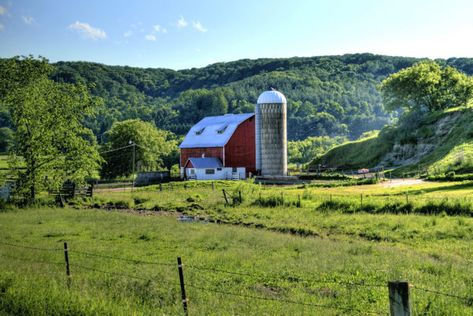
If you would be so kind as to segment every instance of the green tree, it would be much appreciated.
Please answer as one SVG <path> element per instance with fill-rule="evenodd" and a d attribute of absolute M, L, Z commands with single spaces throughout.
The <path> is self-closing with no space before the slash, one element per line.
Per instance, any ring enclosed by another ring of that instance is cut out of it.
<path fill-rule="evenodd" d="M 402 107 L 412 110 L 417 111 L 425 109 L 432 111 L 440 110 L 465 104 L 469 100 L 473 97 L 473 79 L 450 66 L 443 67 L 433 61 L 423 61 L 389 76 L 380 84 L 380 88 L 386 109 L 392 111 Z"/>
<path fill-rule="evenodd" d="M 221 115 L 227 113 L 228 107 L 228 102 L 223 92 L 219 89 L 213 90 L 200 89 L 196 90 L 188 90 L 181 94 L 178 101 L 178 109 L 181 114 L 182 119 L 187 122 L 195 123 L 206 116 L 210 116 Z"/>
<path fill-rule="evenodd" d="M 177 141 L 172 133 L 162 130 L 157 129 L 153 124 L 136 119 L 114 123 L 109 131 L 106 132 L 107 143 L 104 147 L 103 156 L 105 163 L 102 170 L 102 175 L 109 178 L 113 178 L 121 176 L 130 176 L 133 171 L 133 151 L 135 155 L 135 170 L 154 170 L 172 165 L 170 157 L 177 148 Z"/>
<path fill-rule="evenodd" d="M 299 141 L 289 141 L 287 151 L 288 149 L 288 159 L 290 163 L 307 163 L 311 161 L 318 156 L 323 154 L 332 148 L 343 143 L 348 140 L 344 137 L 335 137 L 322 136 L 318 137 L 309 137 L 303 140 Z"/>
<path fill-rule="evenodd" d="M 22 58 L 18 57 L 6 60 L 1 63 L 0 94 L 4 103 L 9 109 L 15 132 L 14 145 L 11 151 L 12 155 L 11 164 L 17 179 L 17 192 L 28 201 L 34 201 L 38 191 L 44 188 L 59 188 L 67 179 L 79 184 L 84 183 L 87 177 L 95 175 L 100 165 L 101 159 L 98 153 L 95 137 L 91 131 L 82 125 L 85 116 L 92 114 L 94 106 L 99 102 L 90 96 L 86 87 L 82 84 L 56 83 L 48 78 L 53 68 L 46 59 Z M 16 168 L 20 163 L 20 159 L 26 168 L 20 169 Z"/>
<path fill-rule="evenodd" d="M 14 140 L 14 132 L 9 128 L 5 127 L 1 127 L 0 130 L 0 152 L 8 152 L 11 147 L 13 146 Z"/>

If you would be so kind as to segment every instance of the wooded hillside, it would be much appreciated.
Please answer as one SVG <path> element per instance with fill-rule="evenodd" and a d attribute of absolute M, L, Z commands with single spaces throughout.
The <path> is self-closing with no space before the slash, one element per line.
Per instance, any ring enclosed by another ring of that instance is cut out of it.
<path fill-rule="evenodd" d="M 369 54 L 355 54 L 351 55 L 301 58 L 242 60 L 177 71 L 168 69 L 148 69 L 118 66 L 110 66 L 87 62 L 60 62 L 55 64 L 56 69 L 52 79 L 62 82 L 84 82 L 90 87 L 93 94 L 102 97 L 105 104 L 94 118 L 89 118 L 87 124 L 102 142 L 102 134 L 109 129 L 114 121 L 137 118 L 155 123 L 158 128 L 165 129 L 181 135 L 186 133 L 189 127 L 206 115 L 216 115 L 229 112 L 236 113 L 252 111 L 259 93 L 271 87 L 281 90 L 288 98 L 288 140 L 300 140 L 310 136 L 346 136 L 350 139 L 357 139 L 363 132 L 381 128 L 393 118 L 393 114 L 387 114 L 382 107 L 380 94 L 375 87 L 387 76 L 413 64 L 419 59 L 411 58 L 382 56 Z M 469 74 L 473 74 L 473 59 L 448 59 L 439 62 L 452 65 Z M 9 126 L 8 115 L 0 110 L 0 127 Z"/>

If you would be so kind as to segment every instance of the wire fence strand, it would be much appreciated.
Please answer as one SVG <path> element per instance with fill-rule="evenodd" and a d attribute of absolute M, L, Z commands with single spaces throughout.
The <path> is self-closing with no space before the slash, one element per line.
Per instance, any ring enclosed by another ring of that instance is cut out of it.
<path fill-rule="evenodd" d="M 57 262 L 45 260 L 34 260 L 29 258 L 19 257 L 8 255 L 0 252 L 0 257 L 4 257 L 15 260 L 25 262 L 43 264 L 45 264 L 60 265 L 62 266 L 66 263 L 62 262 Z"/>
<path fill-rule="evenodd" d="M 78 267 L 80 269 L 97 272 L 100 273 L 114 275 L 127 278 L 142 280 L 150 281 L 152 279 L 150 278 L 140 277 L 138 276 L 127 274 L 119 272 L 107 271 L 95 268 L 82 265 L 74 264 L 73 268 L 74 267 Z"/>
<path fill-rule="evenodd" d="M 347 307 L 343 307 L 310 303 L 303 302 L 292 300 L 286 299 L 265 297 L 248 295 L 239 293 L 225 291 L 198 286 L 192 284 L 186 283 L 186 286 L 204 291 L 239 297 L 243 298 L 252 299 L 271 301 L 293 304 L 297 305 L 314 307 L 328 309 L 334 309 L 343 311 L 348 312 L 359 312 L 365 314 L 371 314 L 378 315 L 379 313 L 362 310 Z"/>
<path fill-rule="evenodd" d="M 153 261 L 148 261 L 137 259 L 118 257 L 107 255 L 95 253 L 81 251 L 71 250 L 68 251 L 72 254 L 78 254 L 87 256 L 94 257 L 102 258 L 112 260 L 117 260 L 135 263 L 147 264 L 152 265 L 157 265 L 164 266 L 173 267 L 176 265 L 175 264 Z"/>
<path fill-rule="evenodd" d="M 413 286 L 413 289 L 419 290 L 424 292 L 431 293 L 437 295 L 449 297 L 464 301 L 469 303 L 473 303 L 473 297 L 468 297 L 460 296 L 452 294 L 439 291 L 421 287 L 415 286 Z"/>
<path fill-rule="evenodd" d="M 300 276 L 293 276 L 285 276 L 287 277 L 291 277 L 298 281 L 310 283 L 338 284 L 340 285 L 360 287 L 378 287 L 385 288 L 387 281 L 382 284 L 366 283 L 362 280 L 357 282 L 339 281 L 333 280 L 311 279 L 303 278 Z M 191 265 L 186 264 L 185 267 L 189 269 L 212 272 L 223 273 L 233 275 L 262 278 L 264 279 L 279 280 L 278 276 L 264 274 L 250 273 L 239 272 L 213 268 Z"/>
<path fill-rule="evenodd" d="M 2 244 L 8 246 L 20 248 L 36 250 L 41 251 L 63 251 L 63 249 L 61 248 L 44 248 L 28 246 L 16 244 L 8 243 L 1 241 L 0 240 L 0 244 Z"/>

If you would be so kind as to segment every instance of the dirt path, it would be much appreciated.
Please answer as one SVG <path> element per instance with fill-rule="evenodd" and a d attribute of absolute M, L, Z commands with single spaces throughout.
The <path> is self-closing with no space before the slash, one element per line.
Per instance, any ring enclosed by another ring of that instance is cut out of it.
<path fill-rule="evenodd" d="M 407 179 L 394 179 L 383 182 L 381 184 L 383 187 L 388 188 L 404 186 L 418 185 L 419 184 L 425 183 L 425 181 L 421 179 L 409 178 Z"/>

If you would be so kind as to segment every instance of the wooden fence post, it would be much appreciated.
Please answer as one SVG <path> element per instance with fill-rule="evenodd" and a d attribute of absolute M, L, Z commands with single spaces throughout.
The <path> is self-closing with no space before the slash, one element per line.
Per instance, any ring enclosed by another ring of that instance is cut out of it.
<path fill-rule="evenodd" d="M 213 180 L 212 183 L 212 191 L 215 191 L 215 185 Z"/>
<path fill-rule="evenodd" d="M 360 206 L 363 207 L 363 193 L 361 193 L 360 196 Z"/>
<path fill-rule="evenodd" d="M 390 311 L 390 316 L 410 316 L 411 312 L 409 298 L 409 286 L 408 282 L 404 281 L 389 281 L 388 284 L 389 291 Z"/>
<path fill-rule="evenodd" d="M 184 278 L 183 271 L 183 267 L 182 262 L 180 257 L 177 258 L 178 264 L 178 268 L 180 283 L 181 295 L 184 312 L 185 315 L 187 316 L 188 314 L 187 298 L 186 296 Z"/>
<path fill-rule="evenodd" d="M 239 202 L 241 205 L 242 201 L 242 195 L 240 190 L 239 192 Z"/>
<path fill-rule="evenodd" d="M 163 191 L 163 187 L 161 181 L 159 184 L 159 189 L 161 193 Z"/>
<path fill-rule="evenodd" d="M 406 204 L 410 203 L 409 202 L 409 199 L 407 191 L 406 193 Z"/>
<path fill-rule="evenodd" d="M 229 204 L 226 194 L 225 189 L 222 189 L 222 190 L 226 204 L 226 205 L 230 205 Z"/>
<path fill-rule="evenodd" d="M 71 283 L 70 270 L 69 260 L 68 251 L 68 247 L 67 242 L 64 242 L 64 251 L 66 267 L 67 285 L 69 288 Z"/>

